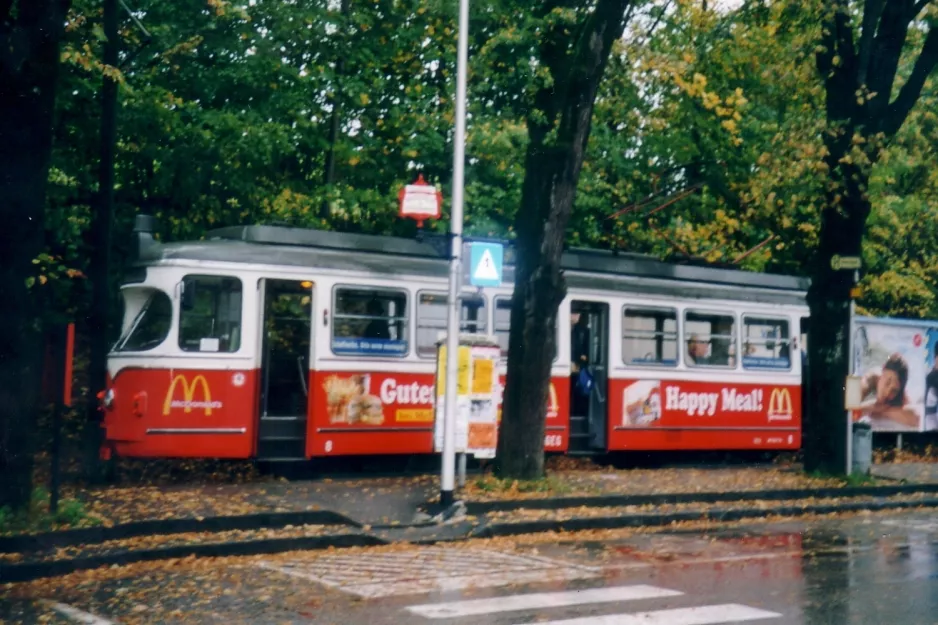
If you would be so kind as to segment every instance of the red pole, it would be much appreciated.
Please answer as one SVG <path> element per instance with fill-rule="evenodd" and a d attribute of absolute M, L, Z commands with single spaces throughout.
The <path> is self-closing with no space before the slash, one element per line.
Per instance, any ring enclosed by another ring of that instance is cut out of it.
<path fill-rule="evenodd" d="M 69 323 L 67 327 L 66 348 L 64 368 L 63 403 L 67 407 L 71 407 L 72 403 L 73 360 L 74 354 L 75 328 L 75 323 Z"/>
<path fill-rule="evenodd" d="M 63 408 L 72 406 L 72 389 L 74 342 L 74 323 L 68 323 L 65 329 L 65 350 L 61 372 L 63 385 L 62 390 L 62 401 L 55 400 L 53 408 L 53 423 L 50 476 L 50 513 L 55 515 L 58 509 L 60 485 L 60 448 Z M 55 343 L 57 347 L 61 346 L 57 339 Z M 61 334 L 57 333 L 60 341 Z"/>

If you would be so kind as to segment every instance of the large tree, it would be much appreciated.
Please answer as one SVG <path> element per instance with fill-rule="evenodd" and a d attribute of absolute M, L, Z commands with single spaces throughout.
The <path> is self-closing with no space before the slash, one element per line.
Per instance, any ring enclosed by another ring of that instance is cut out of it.
<path fill-rule="evenodd" d="M 28 500 L 31 483 L 33 436 L 37 416 L 41 345 L 41 329 L 37 323 L 36 300 L 27 287 L 36 279 L 35 263 L 44 246 L 44 203 L 52 140 L 52 129 L 61 36 L 65 26 L 70 0 L 0 0 L 0 199 L 0 319 L 0 476 L 0 505 L 21 505 Z"/>
<path fill-rule="evenodd" d="M 825 162 L 828 175 L 821 218 L 818 250 L 808 297 L 811 315 L 809 414 L 805 422 L 805 469 L 843 473 L 846 468 L 846 419 L 843 384 L 849 365 L 848 341 L 852 272 L 832 270 L 831 260 L 834 255 L 860 256 L 867 219 L 871 211 L 869 185 L 872 169 L 905 122 L 938 63 L 938 33 L 934 0 L 866 0 L 862 3 L 845 0 L 832 0 L 821 7 L 823 29 L 816 61 L 826 92 Z"/>
<path fill-rule="evenodd" d="M 556 346 L 557 309 L 567 292 L 561 270 L 561 259 L 567 237 L 566 232 L 590 133 L 595 98 L 613 46 L 622 36 L 631 0 L 600 0 L 584 2 L 550 0 L 538 4 L 533 17 L 539 24 L 539 68 L 533 103 L 526 116 L 528 139 L 520 207 L 515 218 L 517 257 L 512 305 L 507 378 L 497 456 L 497 471 L 500 476 L 529 479 L 543 475 L 544 461 L 543 446 L 551 364 Z"/>

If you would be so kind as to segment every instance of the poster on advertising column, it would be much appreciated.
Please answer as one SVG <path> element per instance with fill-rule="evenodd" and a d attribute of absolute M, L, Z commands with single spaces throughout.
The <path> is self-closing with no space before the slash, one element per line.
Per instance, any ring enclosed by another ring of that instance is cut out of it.
<path fill-rule="evenodd" d="M 498 407 L 496 402 L 497 378 L 497 364 L 500 357 L 500 348 L 487 337 L 460 337 L 461 343 L 458 356 L 457 406 L 455 436 L 457 453 L 468 453 L 478 458 L 494 458 L 497 445 L 497 425 Z M 446 359 L 446 347 L 444 343 L 438 348 L 436 414 L 434 426 L 434 446 L 436 452 L 443 452 L 443 421 L 445 413 Z"/>
<path fill-rule="evenodd" d="M 869 423 L 876 432 L 917 432 L 937 429 L 938 402 L 938 373 L 934 373 L 934 355 L 938 329 L 931 322 L 915 322 L 884 318 L 857 318 L 855 322 L 854 344 L 854 373 L 861 378 L 861 409 L 854 412 L 854 419 Z"/>

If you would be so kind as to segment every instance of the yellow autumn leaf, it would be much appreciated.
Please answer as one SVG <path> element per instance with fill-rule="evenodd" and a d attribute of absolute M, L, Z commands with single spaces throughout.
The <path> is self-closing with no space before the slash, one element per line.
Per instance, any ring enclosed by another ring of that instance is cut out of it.
<path fill-rule="evenodd" d="M 364 93 L 363 93 L 359 96 L 361 104 L 364 106 L 368 105 L 370 102 L 370 98 L 368 94 Z"/>

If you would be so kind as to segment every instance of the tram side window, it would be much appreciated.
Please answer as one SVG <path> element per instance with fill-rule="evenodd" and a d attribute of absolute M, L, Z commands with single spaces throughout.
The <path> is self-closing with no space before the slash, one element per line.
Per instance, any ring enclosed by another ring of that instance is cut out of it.
<path fill-rule="evenodd" d="M 119 352 L 136 352 L 150 350 L 163 343 L 170 331 L 172 324 L 172 303 L 169 296 L 162 291 L 149 288 L 129 288 L 122 291 L 125 312 L 124 329 L 121 337 L 115 344 L 113 350 Z"/>
<path fill-rule="evenodd" d="M 405 356 L 409 350 L 408 329 L 407 293 L 402 291 L 378 289 L 339 287 L 335 291 L 332 351 L 339 355 Z"/>
<path fill-rule="evenodd" d="M 745 369 L 789 369 L 791 365 L 789 321 L 780 319 L 753 317 L 746 315 L 743 321 L 743 355 L 742 362 Z"/>
<path fill-rule="evenodd" d="M 500 346 L 502 358 L 507 358 L 508 354 L 511 310 L 512 302 L 510 296 L 497 296 L 494 301 L 494 331 L 495 337 Z M 558 342 L 555 336 L 554 349 L 552 360 L 556 362 L 558 355 Z"/>
<path fill-rule="evenodd" d="M 418 295 L 416 348 L 419 356 L 424 357 L 434 357 L 436 353 L 436 343 L 440 334 L 446 332 L 447 326 L 447 306 L 448 298 L 447 294 L 422 292 Z M 484 297 L 461 298 L 461 315 L 460 332 L 485 334 L 486 330 L 486 306 Z"/>
<path fill-rule="evenodd" d="M 677 314 L 675 309 L 659 308 L 626 308 L 624 312 L 623 329 L 623 359 L 626 364 L 645 365 L 676 366 L 678 358 Z"/>
<path fill-rule="evenodd" d="M 179 345 L 183 351 L 232 353 L 238 351 L 240 347 L 242 312 L 242 285 L 239 279 L 225 276 L 187 275 L 183 280 L 180 318 Z"/>
<path fill-rule="evenodd" d="M 511 297 L 500 296 L 495 298 L 494 307 L 494 333 L 501 350 L 501 356 L 507 359 L 510 327 L 511 305 Z"/>
<path fill-rule="evenodd" d="M 693 311 L 686 311 L 684 321 L 684 336 L 686 341 L 685 362 L 690 366 L 736 367 L 736 338 L 735 319 L 734 315 Z"/>

